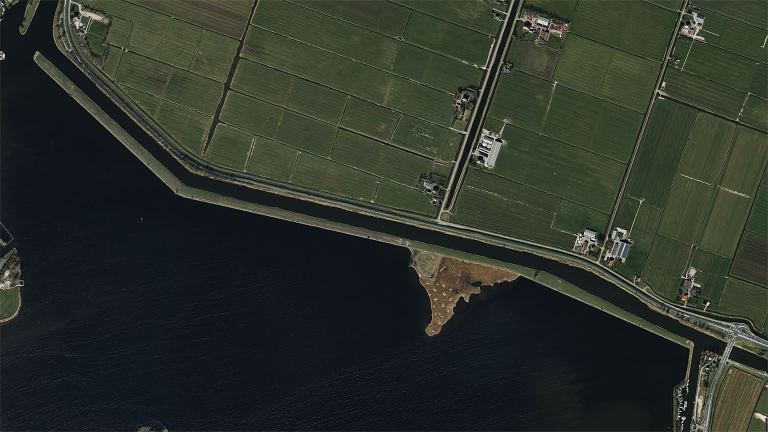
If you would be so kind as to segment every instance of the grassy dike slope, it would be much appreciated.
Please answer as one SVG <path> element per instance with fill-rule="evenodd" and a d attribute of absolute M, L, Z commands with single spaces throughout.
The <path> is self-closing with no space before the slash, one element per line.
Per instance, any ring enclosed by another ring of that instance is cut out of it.
<path fill-rule="evenodd" d="M 21 304 L 20 290 L 19 286 L 15 288 L 0 290 L 0 323 L 9 321 L 17 316 L 19 312 Z M 2 274 L 11 262 L 14 261 L 18 262 L 17 249 L 13 249 L 4 256 L 5 261 L 3 266 L 0 269 L 0 274 Z M 10 260 L 13 256 L 14 260 Z"/>

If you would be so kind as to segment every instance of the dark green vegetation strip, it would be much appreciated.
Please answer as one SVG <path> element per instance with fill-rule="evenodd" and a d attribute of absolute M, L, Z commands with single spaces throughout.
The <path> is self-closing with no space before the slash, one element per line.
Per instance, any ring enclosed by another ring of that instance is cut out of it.
<path fill-rule="evenodd" d="M 548 109 L 552 93 L 554 88 L 552 83 L 518 71 L 513 71 L 510 76 L 501 76 L 489 111 L 489 116 L 540 133 L 542 121 Z"/>
<path fill-rule="evenodd" d="M 759 286 L 736 278 L 731 277 L 727 281 L 719 302 L 717 310 L 719 312 L 736 316 L 744 316 L 752 320 L 758 328 L 762 327 L 768 314 L 768 289 Z"/>
<path fill-rule="evenodd" d="M 341 125 L 349 129 L 385 142 L 391 138 L 400 119 L 401 115 L 395 111 L 389 109 L 357 98 L 351 97 L 344 112 Z"/>
<path fill-rule="evenodd" d="M 530 0 L 525 3 L 526 6 L 530 6 L 547 12 L 549 16 L 567 20 L 571 20 L 574 16 L 577 3 L 577 0 Z"/>
<path fill-rule="evenodd" d="M 485 65 L 491 50 L 494 40 L 487 35 L 466 28 L 419 12 L 412 12 L 404 37 L 405 41 L 439 53 L 481 66 Z"/>
<path fill-rule="evenodd" d="M 230 67 L 236 54 L 239 45 L 238 41 L 209 31 L 205 31 L 202 36 L 195 55 L 191 63 L 189 70 L 220 82 L 224 82 L 229 74 Z"/>
<path fill-rule="evenodd" d="M 626 189 L 626 193 L 638 199 L 645 199 L 644 205 L 650 205 L 660 208 L 664 207 L 682 154 L 691 129 L 695 121 L 697 112 L 693 109 L 680 105 L 668 100 L 658 100 L 652 111 L 640 144 L 639 150 L 629 177 Z"/>
<path fill-rule="evenodd" d="M 691 247 L 685 244 L 657 235 L 655 239 L 642 274 L 643 280 L 651 286 L 654 291 L 669 299 L 675 299 L 680 285 L 682 281 L 681 277 L 684 271 L 690 252 Z"/>
<path fill-rule="evenodd" d="M 613 226 L 620 227 L 628 230 L 631 229 L 630 236 L 634 241 L 633 245 L 626 261 L 616 269 L 619 273 L 630 279 L 635 275 L 641 274 L 649 253 L 662 215 L 662 210 L 643 202 L 642 204 L 636 200 L 624 196 L 616 214 Z"/>
<path fill-rule="evenodd" d="M 759 190 L 751 211 L 746 228 L 747 230 L 768 238 L 768 188 L 762 186 Z"/>
<path fill-rule="evenodd" d="M 665 8 L 670 9 L 675 11 L 679 10 L 682 5 L 682 0 L 644 0 L 649 2 Z"/>
<path fill-rule="evenodd" d="M 522 203 L 553 213 L 558 210 L 560 199 L 554 196 L 536 189 L 506 179 L 477 169 L 469 169 L 464 184 L 465 186 L 489 192 L 502 198 Z"/>
<path fill-rule="evenodd" d="M 205 154 L 205 159 L 214 164 L 239 171 L 245 170 L 246 161 L 253 145 L 254 135 L 221 123 L 216 126 L 211 142 L 209 144 Z"/>
<path fill-rule="evenodd" d="M 390 180 L 414 187 L 418 185 L 420 176 L 429 174 L 432 168 L 432 161 L 426 158 L 409 153 L 374 140 L 345 130 L 340 130 L 337 137 L 331 156 L 333 160 L 337 161 Z"/>
<path fill-rule="evenodd" d="M 734 123 L 728 121 L 703 112 L 699 112 L 688 140 L 679 167 L 680 174 L 700 180 L 713 185 L 718 179 L 736 127 Z"/>
<path fill-rule="evenodd" d="M 658 229 L 658 233 L 688 244 L 693 244 L 696 240 L 715 186 L 696 180 L 677 175 L 674 181 L 662 219 Z"/>
<path fill-rule="evenodd" d="M 737 118 L 745 99 L 746 94 L 727 86 L 711 81 L 690 73 L 671 68 L 668 68 L 664 79 L 665 85 L 662 91 L 677 99 L 731 119 Z"/>
<path fill-rule="evenodd" d="M 410 188 L 386 181 L 380 181 L 374 202 L 378 204 L 397 209 L 421 214 L 434 217 L 439 209 L 431 204 L 431 197 L 422 191 Z"/>
<path fill-rule="evenodd" d="M 350 198 L 369 202 L 373 200 L 378 180 L 373 176 L 333 161 L 301 152 L 298 159 L 292 182 L 300 186 L 344 196 Z"/>
<path fill-rule="evenodd" d="M 705 36 L 705 42 L 753 59 L 765 62 L 768 61 L 768 51 L 763 45 L 768 34 L 765 30 L 730 19 L 724 16 L 713 13 L 704 13 L 705 20 L 701 35 Z"/>
<path fill-rule="evenodd" d="M 450 93 L 454 93 L 459 87 L 480 82 L 482 75 L 481 70 L 460 62 L 350 24 L 284 1 L 266 1 L 258 4 L 252 23 L 263 28 L 343 56 Z"/>
<path fill-rule="evenodd" d="M 329 155 L 337 129 L 333 126 L 311 118 L 253 98 L 230 91 L 227 96 L 220 117 L 221 121 L 225 122 L 254 133 L 313 153 L 325 156 Z"/>
<path fill-rule="evenodd" d="M 748 91 L 756 65 L 755 61 L 714 46 L 703 43 L 694 42 L 685 61 L 684 70 L 710 80 L 717 82 L 744 92 Z"/>
<path fill-rule="evenodd" d="M 731 260 L 712 254 L 701 249 L 695 249 L 690 265 L 697 270 L 695 277 L 696 282 L 701 284 L 702 293 L 701 297 L 717 304 L 722 293 L 731 263 Z"/>
<path fill-rule="evenodd" d="M 692 4 L 718 13 L 756 26 L 764 29 L 768 29 L 768 3 L 763 0 L 731 0 L 727 1 L 717 0 L 695 0 Z"/>
<path fill-rule="evenodd" d="M 103 36 L 99 36 L 94 34 L 86 34 L 85 38 L 88 44 L 89 49 L 92 56 L 100 58 L 105 56 L 107 47 L 103 43 Z"/>
<path fill-rule="evenodd" d="M 645 112 L 660 68 L 659 64 L 572 34 L 567 38 L 554 75 L 554 80 L 566 86 L 607 100 L 639 112 Z"/>
<path fill-rule="evenodd" d="M 432 0 L 392 0 L 396 3 L 440 18 L 490 35 L 495 35 L 498 31 L 501 24 L 492 17 L 492 12 L 493 8 L 490 2 L 473 0 L 436 1 Z"/>
<path fill-rule="evenodd" d="M 367 29 L 392 37 L 399 37 L 404 33 L 411 11 L 407 8 L 385 0 L 369 0 L 365 1 L 353 0 L 293 0 L 293 2 L 316 11 L 333 16 L 345 21 L 351 22 Z"/>
<path fill-rule="evenodd" d="M 704 226 L 700 242 L 700 247 L 706 250 L 724 257 L 732 257 L 735 251 L 743 228 L 749 213 L 752 198 L 729 192 L 718 187 L 715 192 L 715 197 Z"/>
<path fill-rule="evenodd" d="M 233 77 L 231 87 L 238 91 L 262 100 L 297 111 L 308 116 L 334 124 L 339 122 L 347 100 L 347 95 L 340 92 L 260 64 L 244 60 L 239 62 Z"/>
<path fill-rule="evenodd" d="M 555 216 L 553 227 L 573 233 L 577 233 L 586 228 L 594 230 L 599 233 L 603 233 L 607 226 L 609 219 L 609 215 L 597 211 L 569 201 L 562 200 Z"/>
<path fill-rule="evenodd" d="M 246 170 L 248 173 L 265 177 L 281 181 L 288 181 L 290 178 L 297 159 L 298 151 L 295 149 L 265 138 L 260 137 L 256 137 L 255 142 Z"/>
<path fill-rule="evenodd" d="M 353 96 L 446 126 L 450 126 L 453 111 L 452 107 L 453 95 L 434 90 L 388 73 L 278 35 L 252 27 L 247 34 L 244 46 L 243 56 L 258 62 L 316 82 L 324 84 Z"/>
<path fill-rule="evenodd" d="M 768 135 L 740 126 L 736 131 L 732 149 L 720 184 L 723 188 L 753 197 L 759 184 L 761 175 L 764 171 L 768 160 Z"/>
<path fill-rule="evenodd" d="M 762 98 L 754 95 L 749 95 L 746 101 L 741 114 L 739 117 L 739 121 L 750 126 L 754 127 L 763 131 L 768 131 L 768 100 Z"/>
<path fill-rule="evenodd" d="M 507 124 L 503 134 L 506 143 L 500 152 L 494 170 L 496 174 L 604 212 L 611 212 L 625 169 L 623 164 L 604 157 Z"/>
<path fill-rule="evenodd" d="M 538 76 L 547 80 L 551 79 L 560 54 L 559 50 L 554 49 L 544 46 L 537 45 L 532 41 L 526 41 L 515 39 L 512 42 L 506 57 L 506 61 L 513 63 L 515 69 Z"/>
<path fill-rule="evenodd" d="M 182 2 L 176 2 L 165 0 L 127 0 L 131 2 L 194 24 L 226 35 L 235 38 L 241 37 L 247 24 L 253 2 L 252 0 L 186 0 Z"/>
<path fill-rule="evenodd" d="M 731 274 L 762 286 L 768 286 L 768 238 L 746 231 L 744 235 L 735 256 Z"/>
<path fill-rule="evenodd" d="M 662 62 L 674 28 L 677 16 L 674 12 L 641 1 L 611 0 L 591 0 L 579 2 L 574 19 L 569 31 L 655 61 Z M 602 22 L 611 23 L 603 26 Z"/>
<path fill-rule="evenodd" d="M 141 108 L 178 142 L 184 147 L 198 156 L 202 155 L 204 145 L 213 121 L 212 117 L 196 112 L 179 105 L 167 102 L 145 93 L 128 88 L 123 88 L 130 98 L 136 102 Z"/>
<path fill-rule="evenodd" d="M 93 34 L 99 36 L 103 38 L 106 37 L 109 25 L 100 21 L 93 20 L 87 30 L 89 34 Z"/>
<path fill-rule="evenodd" d="M 452 161 L 456 157 L 463 135 L 446 128 L 438 126 L 410 116 L 402 116 L 395 130 L 391 143 L 405 149 L 433 158 L 444 161 Z"/>
<path fill-rule="evenodd" d="M 115 82 L 131 87 L 211 116 L 215 111 L 223 92 L 222 84 L 187 71 L 181 70 L 148 58 L 140 56 L 131 52 L 126 52 L 122 58 Z"/>

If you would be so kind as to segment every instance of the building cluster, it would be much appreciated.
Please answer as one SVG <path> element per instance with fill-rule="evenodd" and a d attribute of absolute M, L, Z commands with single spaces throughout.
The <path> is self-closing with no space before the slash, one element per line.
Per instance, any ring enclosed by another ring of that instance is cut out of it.
<path fill-rule="evenodd" d="M 703 14 L 702 16 L 697 9 L 693 9 L 690 16 L 690 19 L 686 20 L 680 30 L 680 34 L 686 36 L 693 38 L 693 39 L 704 40 L 704 37 L 697 35 L 703 28 L 705 18 Z"/>
<path fill-rule="evenodd" d="M 479 142 L 475 151 L 476 162 L 488 168 L 492 168 L 494 167 L 501 148 L 504 143 L 504 140 L 500 138 L 499 134 L 483 129 L 480 141 Z"/>
<path fill-rule="evenodd" d="M 523 30 L 533 34 L 534 41 L 538 44 L 546 44 L 549 40 L 550 36 L 557 36 L 563 40 L 568 29 L 569 24 L 552 18 L 547 17 L 533 10 L 523 9 L 520 19 L 524 23 Z"/>
<path fill-rule="evenodd" d="M 630 248 L 633 242 L 629 237 L 627 230 L 617 227 L 611 233 L 609 246 L 606 247 L 607 251 L 605 256 L 605 260 L 611 267 L 616 263 L 622 263 L 626 261 Z"/>
<path fill-rule="evenodd" d="M 447 179 L 445 177 L 432 173 L 430 175 L 424 176 L 420 180 L 424 188 L 424 193 L 430 196 L 432 205 L 439 206 L 445 196 L 446 192 Z"/>
<path fill-rule="evenodd" d="M 475 104 L 477 100 L 478 92 L 477 88 L 473 86 L 460 89 L 455 95 L 453 104 L 454 110 L 454 119 L 458 121 L 469 122 Z"/>
<path fill-rule="evenodd" d="M 597 245 L 597 233 L 593 230 L 588 229 L 584 229 L 578 234 L 573 250 L 581 253 L 585 255 L 591 254 L 594 250 Z"/>

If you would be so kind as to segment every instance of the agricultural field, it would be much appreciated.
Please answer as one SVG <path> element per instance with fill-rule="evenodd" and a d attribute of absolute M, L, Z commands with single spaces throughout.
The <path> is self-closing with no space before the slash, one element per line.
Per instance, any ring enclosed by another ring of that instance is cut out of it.
<path fill-rule="evenodd" d="M 759 190 L 751 211 L 746 228 L 749 231 L 768 238 L 768 188 L 762 186 Z"/>
<path fill-rule="evenodd" d="M 254 144 L 255 136 L 249 133 L 221 123 L 219 123 L 216 127 L 212 138 L 205 153 L 205 159 L 217 165 L 239 171 L 245 171 L 247 162 Z"/>
<path fill-rule="evenodd" d="M 605 231 L 607 227 L 609 219 L 609 215 L 569 201 L 561 200 L 560 205 L 555 215 L 553 227 L 567 232 L 578 233 L 586 228 L 591 229 L 597 232 L 601 233 Z"/>
<path fill-rule="evenodd" d="M 756 284 L 768 287 L 768 238 L 747 231 L 744 233 L 734 259 L 733 265 L 731 269 L 731 274 Z"/>
<path fill-rule="evenodd" d="M 374 201 L 375 203 L 389 207 L 421 214 L 433 217 L 436 215 L 438 208 L 432 205 L 430 197 L 422 191 L 386 181 L 380 181 Z"/>
<path fill-rule="evenodd" d="M 412 12 L 403 38 L 406 42 L 470 63 L 481 66 L 486 64 L 495 40 L 485 34 L 418 12 Z"/>
<path fill-rule="evenodd" d="M 630 238 L 634 241 L 631 251 L 628 255 L 627 260 L 615 269 L 625 277 L 632 279 L 635 275 L 641 275 L 651 249 L 662 214 L 662 210 L 646 203 L 626 196 L 622 199 L 616 213 L 613 226 L 623 228 L 629 231 Z"/>
<path fill-rule="evenodd" d="M 754 127 L 763 131 L 768 131 L 768 100 L 750 94 L 747 98 L 738 120 L 747 125 Z"/>
<path fill-rule="evenodd" d="M 675 179 L 658 229 L 658 233 L 679 241 L 689 244 L 693 244 L 697 238 L 711 198 L 715 187 L 700 181 L 679 175 Z"/>
<path fill-rule="evenodd" d="M 490 35 L 496 35 L 500 28 L 500 22 L 493 19 L 491 15 L 494 8 L 492 1 L 482 0 L 458 0 L 447 2 L 437 2 L 430 0 L 394 0 L 394 3 L 437 17 L 449 22 L 473 29 L 473 30 Z"/>
<path fill-rule="evenodd" d="M 768 64 L 764 63 L 759 63 L 756 68 L 750 87 L 750 91 L 751 95 L 758 96 L 768 100 Z"/>
<path fill-rule="evenodd" d="M 768 162 L 768 135 L 739 126 L 734 136 L 732 147 L 720 184 L 722 188 L 753 198 L 759 185 L 761 176 L 765 169 Z"/>
<path fill-rule="evenodd" d="M 724 2 L 719 0 L 696 0 L 691 4 L 706 10 L 712 11 L 730 18 L 750 24 L 763 29 L 768 29 L 768 4 L 762 0 L 732 0 Z"/>
<path fill-rule="evenodd" d="M 506 57 L 506 61 L 513 63 L 516 69 L 536 76 L 548 80 L 552 78 L 560 54 L 559 50 L 543 46 L 537 45 L 531 41 L 526 41 L 515 39 L 512 42 Z"/>
<path fill-rule="evenodd" d="M 371 0 L 362 2 L 353 0 L 302 0 L 295 2 L 302 6 L 334 17 L 391 37 L 401 37 L 405 31 L 411 13 L 411 9 L 386 0 Z"/>
<path fill-rule="evenodd" d="M 708 80 L 693 74 L 673 68 L 668 68 L 665 74 L 663 92 L 676 99 L 696 106 L 733 120 L 737 119 L 747 95 L 735 89 L 713 81 Z"/>
<path fill-rule="evenodd" d="M 705 15 L 705 22 L 699 35 L 703 37 L 705 43 L 718 47 L 755 60 L 764 62 L 768 61 L 768 50 L 763 46 L 766 36 L 768 36 L 768 31 L 730 19 L 724 16 L 713 13 Z"/>
<path fill-rule="evenodd" d="M 554 87 L 552 83 L 518 71 L 513 71 L 511 76 L 501 76 L 489 110 L 488 116 L 536 132 L 540 132 L 542 123 L 548 109 Z"/>
<path fill-rule="evenodd" d="M 133 3 L 158 12 L 228 36 L 234 38 L 241 38 L 247 25 L 253 2 L 252 0 L 217 0 L 213 2 L 206 0 L 186 0 L 182 3 L 163 0 L 127 0 Z"/>
<path fill-rule="evenodd" d="M 294 167 L 298 157 L 299 152 L 295 149 L 271 140 L 260 137 L 255 137 L 253 148 L 248 160 L 246 170 L 248 173 L 264 177 L 275 180 L 287 182 L 291 179 Z"/>
<path fill-rule="evenodd" d="M 691 249 L 689 245 L 676 241 L 660 235 L 657 235 L 654 240 L 648 258 L 642 271 L 642 279 L 652 287 L 654 291 L 670 299 L 675 299 L 682 281 L 681 277 L 685 271 Z"/>
<path fill-rule="evenodd" d="M 752 199 L 717 187 L 700 238 L 700 247 L 705 250 L 726 257 L 732 257 L 735 251 L 743 228 L 748 216 Z"/>
<path fill-rule="evenodd" d="M 560 204 L 560 199 L 552 195 L 519 183 L 514 182 L 497 176 L 493 174 L 476 169 L 468 170 L 464 185 L 469 188 L 485 191 L 506 200 L 514 201 L 552 213 L 557 212 Z"/>
<path fill-rule="evenodd" d="M 527 0 L 524 5 L 548 12 L 550 17 L 561 19 L 565 21 L 571 21 L 575 13 L 577 4 L 577 0 Z"/>
<path fill-rule="evenodd" d="M 696 179 L 704 183 L 713 184 L 718 180 L 736 128 L 735 124 L 700 111 L 697 116 L 686 145 L 679 167 L 679 174 Z"/>
<path fill-rule="evenodd" d="M 746 431 L 764 385 L 764 380 L 751 374 L 731 366 L 726 370 L 723 383 L 720 387 L 715 399 L 714 410 L 712 421 L 712 430 L 719 431 Z"/>
<path fill-rule="evenodd" d="M 695 276 L 695 281 L 701 285 L 702 293 L 701 297 L 708 300 L 714 305 L 718 304 L 726 281 L 731 264 L 731 260 L 712 254 L 701 249 L 696 249 L 693 254 L 690 265 L 698 270 Z"/>
<path fill-rule="evenodd" d="M 714 81 L 742 92 L 748 92 L 756 66 L 755 60 L 740 56 L 729 51 L 707 44 L 694 42 L 687 56 L 684 61 L 683 70 L 709 80 Z"/>

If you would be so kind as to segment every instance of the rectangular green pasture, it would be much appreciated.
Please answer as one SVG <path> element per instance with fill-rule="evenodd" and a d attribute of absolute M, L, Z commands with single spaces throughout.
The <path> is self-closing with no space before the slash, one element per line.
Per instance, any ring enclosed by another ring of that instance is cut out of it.
<path fill-rule="evenodd" d="M 418 185 L 420 176 L 429 174 L 433 165 L 431 160 L 387 145 L 363 136 L 352 133 L 344 130 L 340 130 L 336 139 L 331 156 L 333 160 L 359 169 L 393 181 L 414 187 Z"/>
<path fill-rule="evenodd" d="M 84 4 L 93 8 L 103 10 L 114 17 L 119 17 L 132 22 L 129 39 L 125 45 L 129 50 L 147 56 L 154 57 L 159 49 L 171 18 L 167 16 L 142 7 L 137 6 L 128 2 L 109 0 L 85 0 Z"/>
<path fill-rule="evenodd" d="M 328 159 L 318 157 L 305 153 L 301 153 L 298 158 L 292 182 L 297 185 L 354 199 L 369 202 L 373 200 L 378 181 L 376 177 Z"/>
<path fill-rule="evenodd" d="M 230 91 L 227 95 L 220 117 L 222 121 L 265 137 L 270 138 L 306 151 L 325 156 L 329 155 L 337 129 L 336 127 L 274 105 L 237 93 Z"/>
<path fill-rule="evenodd" d="M 170 64 L 183 69 L 187 69 L 192 61 L 203 33 L 203 29 L 182 21 L 174 19 L 170 21 L 157 54 L 156 59 Z"/>
<path fill-rule="evenodd" d="M 682 4 L 682 0 L 644 0 L 649 2 L 668 9 L 675 10 L 675 11 L 679 10 Z"/>
<path fill-rule="evenodd" d="M 485 121 L 482 128 L 492 132 L 500 133 L 505 124 L 503 121 L 495 119 L 490 117 L 486 117 Z"/>
<path fill-rule="evenodd" d="M 755 61 L 714 46 L 703 43 L 694 42 L 683 66 L 683 70 L 736 89 L 742 92 L 748 91 L 756 65 Z"/>
<path fill-rule="evenodd" d="M 746 97 L 745 93 L 719 83 L 711 81 L 690 73 L 667 67 L 663 91 L 667 94 L 677 99 L 731 119 L 737 118 Z"/>
<path fill-rule="evenodd" d="M 758 192 L 751 211 L 746 228 L 749 231 L 768 238 L 768 188 L 761 187 Z"/>
<path fill-rule="evenodd" d="M 400 120 L 401 115 L 395 111 L 354 97 L 350 97 L 341 122 L 341 126 L 362 134 L 375 138 L 382 141 L 388 142 L 392 136 L 397 125 Z"/>
<path fill-rule="evenodd" d="M 178 69 L 151 59 L 127 51 L 123 56 L 116 78 L 115 82 L 143 91 L 208 115 L 213 115 L 222 96 L 223 90 L 222 84 L 187 71 Z"/>
<path fill-rule="evenodd" d="M 238 62 L 237 68 L 234 74 L 231 86 L 235 90 L 265 101 L 291 109 L 320 120 L 335 124 L 339 122 L 347 100 L 347 95 L 340 92 L 313 82 L 305 80 L 258 63 L 243 60 Z"/>
<path fill-rule="evenodd" d="M 132 23 L 130 21 L 117 17 L 113 17 L 111 21 L 111 26 L 107 38 L 107 42 L 112 45 L 120 48 L 124 47 L 128 39 Z"/>
<path fill-rule="evenodd" d="M 255 144 L 247 164 L 246 171 L 251 174 L 269 178 L 275 180 L 286 182 L 290 180 L 297 158 L 298 152 L 296 149 L 262 137 L 255 137 Z"/>
<path fill-rule="evenodd" d="M 507 124 L 502 137 L 507 140 L 501 149 L 494 169 L 495 173 L 504 177 L 604 212 L 611 212 L 626 167 L 619 162 L 604 157 Z"/>
<path fill-rule="evenodd" d="M 609 221 L 609 215 L 566 200 L 561 200 L 560 205 L 555 216 L 553 227 L 559 229 L 564 230 L 575 234 L 586 228 L 594 230 L 599 233 L 603 233 L 605 231 Z"/>
<path fill-rule="evenodd" d="M 452 94 L 460 87 L 480 82 L 483 71 L 474 67 L 429 51 L 321 14 L 285 1 L 267 1 L 258 4 L 252 23 L 262 28 L 273 31 L 305 43 L 427 85 Z"/>
<path fill-rule="evenodd" d="M 763 131 L 768 131 L 768 100 L 762 98 L 754 95 L 749 95 L 746 101 L 741 114 L 739 117 L 739 121 L 750 126 L 754 127 Z"/>
<path fill-rule="evenodd" d="M 105 37 L 109 28 L 109 25 L 100 21 L 93 20 L 88 28 L 87 32 L 94 35 L 99 36 L 103 38 Z"/>
<path fill-rule="evenodd" d="M 226 81 L 228 75 L 239 45 L 238 41 L 219 34 L 208 31 L 204 31 L 203 35 L 191 64 L 189 70 L 220 82 Z"/>
<path fill-rule="evenodd" d="M 731 263 L 731 260 L 712 254 L 701 249 L 695 249 L 690 265 L 697 270 L 695 277 L 695 281 L 701 285 L 702 292 L 701 297 L 717 304 L 722 293 Z"/>
<path fill-rule="evenodd" d="M 569 21 L 574 17 L 577 4 L 577 0 L 529 0 L 525 2 L 525 6 L 534 8 L 545 12 L 549 17 Z"/>
<path fill-rule="evenodd" d="M 706 220 L 699 244 L 701 248 L 724 257 L 732 257 L 736 249 L 741 233 L 748 216 L 752 199 L 717 188 L 715 192 L 715 197 Z"/>
<path fill-rule="evenodd" d="M 253 0 L 186 0 L 182 2 L 176 2 L 165 0 L 128 0 L 128 1 L 196 25 L 238 39 L 242 36 L 247 25 L 253 3 Z"/>
<path fill-rule="evenodd" d="M 252 27 L 247 34 L 243 51 L 244 57 L 315 82 L 321 83 L 350 95 L 446 126 L 450 126 L 453 115 L 453 95 L 429 88 L 362 64 L 257 28 Z"/>
<path fill-rule="evenodd" d="M 350 0 L 292 0 L 297 4 L 357 25 L 370 30 L 392 37 L 399 37 L 403 35 L 411 13 L 410 9 L 385 0 L 370 0 L 366 1 Z"/>
<path fill-rule="evenodd" d="M 642 271 L 642 279 L 650 285 L 656 293 L 660 294 L 666 298 L 673 300 L 676 299 L 680 285 L 682 281 L 681 276 L 685 272 L 691 248 L 690 246 L 662 236 L 657 235 L 654 240 L 652 247 L 645 266 Z M 630 250 L 630 255 L 633 251 L 634 250 Z"/>
<path fill-rule="evenodd" d="M 515 201 L 544 210 L 551 213 L 557 212 L 560 204 L 560 199 L 552 195 L 519 183 L 514 182 L 490 173 L 474 168 L 469 168 L 462 186 L 485 191 L 505 199 Z"/>
<path fill-rule="evenodd" d="M 439 209 L 431 204 L 431 197 L 422 191 L 386 181 L 381 181 L 378 187 L 374 203 L 397 209 L 421 214 L 434 217 Z"/>
<path fill-rule="evenodd" d="M 190 110 L 179 105 L 167 102 L 145 93 L 128 88 L 123 88 L 130 98 L 134 101 L 168 133 L 180 144 L 198 156 L 201 156 L 213 121 L 212 117 Z"/>
<path fill-rule="evenodd" d="M 628 278 L 641 274 L 644 267 L 654 239 L 662 214 L 662 210 L 643 202 L 642 204 L 638 201 L 624 196 L 619 206 L 614 220 L 613 227 L 620 227 L 629 230 L 630 237 L 634 242 L 625 262 L 617 268 L 618 272 Z"/>
<path fill-rule="evenodd" d="M 395 3 L 432 15 L 450 22 L 470 28 L 477 31 L 492 35 L 498 33 L 501 23 L 491 17 L 493 7 L 491 3 L 481 0 L 457 0 L 448 2 L 429 0 L 394 0 Z"/>
<path fill-rule="evenodd" d="M 536 45 L 533 41 L 525 41 L 518 39 L 514 39 L 511 43 L 509 50 L 506 57 L 506 61 L 511 62 L 515 69 L 549 80 L 552 78 L 560 53 L 560 51 L 549 47 Z"/>
<path fill-rule="evenodd" d="M 681 176 L 676 176 L 659 226 L 658 233 L 679 241 L 689 244 L 693 244 L 697 238 L 715 186 Z"/>
<path fill-rule="evenodd" d="M 721 187 L 752 197 L 759 185 L 761 176 L 765 169 L 768 161 L 768 135 L 739 126 L 734 136 L 732 149 L 728 159 L 722 179 L 720 183 Z"/>
<path fill-rule="evenodd" d="M 104 40 L 102 36 L 91 34 L 86 34 L 85 38 L 88 44 L 89 49 L 92 56 L 98 58 L 103 57 L 106 53 L 107 46 L 104 45 Z"/>
<path fill-rule="evenodd" d="M 697 116 L 686 145 L 679 167 L 680 174 L 685 175 L 712 184 L 718 179 L 736 127 L 734 123 L 728 121 L 700 111 Z"/>
<path fill-rule="evenodd" d="M 430 50 L 480 66 L 485 66 L 495 40 L 489 36 L 420 12 L 414 11 L 409 20 L 404 37 L 405 41 Z"/>
<path fill-rule="evenodd" d="M 753 76 L 749 91 L 753 95 L 759 96 L 763 98 L 768 98 L 768 64 L 764 63 L 757 64 L 757 66 Z"/>
<path fill-rule="evenodd" d="M 626 193 L 638 199 L 645 199 L 647 204 L 660 208 L 664 208 L 677 168 L 692 126 L 696 118 L 697 111 L 668 100 L 658 100 L 653 109 L 643 135 L 627 184 Z"/>
<path fill-rule="evenodd" d="M 676 13 L 645 2 L 621 0 L 591 0 L 579 2 L 574 20 L 568 31 L 658 62 L 663 60 L 673 32 L 677 17 Z M 611 24 L 605 25 L 595 22 L 597 20 Z"/>
<path fill-rule="evenodd" d="M 643 119 L 643 115 L 636 112 L 588 95 L 580 93 L 563 86 L 556 86 L 554 92 L 542 130 L 543 134 L 626 163 L 629 159 L 635 144 Z"/>
<path fill-rule="evenodd" d="M 727 1 L 717 0 L 696 0 L 693 4 L 700 7 L 761 28 L 768 29 L 768 3 L 763 0 L 731 0 Z"/>
<path fill-rule="evenodd" d="M 451 216 L 451 221 L 457 223 L 493 232 L 539 242 L 567 249 L 572 248 L 576 236 L 552 229 L 551 225 L 554 214 L 549 212 L 514 201 L 504 199 L 498 196 L 472 188 L 463 188 L 456 205 L 456 213 Z"/>
<path fill-rule="evenodd" d="M 402 116 L 397 126 L 390 142 L 399 147 L 432 158 L 443 161 L 453 161 L 456 157 L 460 145 L 464 136 L 459 133 L 451 130 L 410 116 Z"/>
<path fill-rule="evenodd" d="M 723 16 L 712 13 L 704 13 L 705 17 L 704 24 L 698 35 L 704 37 L 706 43 L 719 47 L 750 58 L 754 60 L 768 61 L 768 52 L 763 45 L 768 34 L 765 30 L 738 22 Z"/>
<path fill-rule="evenodd" d="M 247 160 L 253 144 L 254 135 L 219 122 L 216 127 L 212 138 L 205 153 L 205 159 L 214 164 L 239 171 L 244 171 Z"/>
<path fill-rule="evenodd" d="M 563 85 L 607 100 L 639 112 L 646 110 L 660 68 L 659 64 L 572 34 L 567 38 L 554 75 L 554 80 Z"/>
<path fill-rule="evenodd" d="M 761 328 L 768 314 L 768 289 L 759 286 L 736 278 L 731 277 L 727 280 L 717 308 L 718 312 L 730 315 L 748 318 L 754 322 L 757 328 Z"/>
<path fill-rule="evenodd" d="M 735 256 L 733 266 L 730 273 L 733 275 L 762 286 L 768 286 L 768 238 L 747 231 L 744 234 Z"/>
<path fill-rule="evenodd" d="M 117 47 L 112 46 L 108 48 L 107 57 L 102 67 L 103 72 L 110 78 L 114 80 L 120 61 L 122 57 L 123 51 Z"/>
<path fill-rule="evenodd" d="M 489 116 L 535 132 L 540 132 L 542 123 L 550 103 L 554 87 L 552 83 L 518 71 L 514 71 L 508 76 L 501 76 L 489 110 Z"/>

